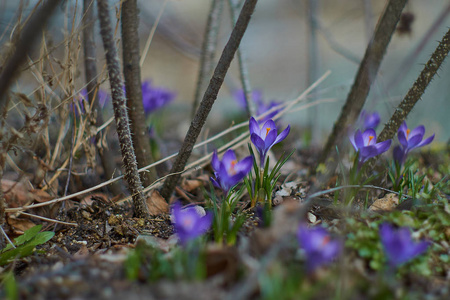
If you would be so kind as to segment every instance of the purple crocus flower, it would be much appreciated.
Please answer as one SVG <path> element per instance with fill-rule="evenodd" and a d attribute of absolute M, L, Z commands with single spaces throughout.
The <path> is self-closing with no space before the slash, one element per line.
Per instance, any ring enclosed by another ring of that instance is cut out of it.
<path fill-rule="evenodd" d="M 171 213 L 172 221 L 174 225 L 175 230 L 179 238 L 181 244 L 184 245 L 189 241 L 203 234 L 209 230 L 212 224 L 213 216 L 212 212 L 206 212 L 206 215 L 203 210 L 200 210 L 196 207 L 192 207 L 182 208 L 181 202 L 177 202 L 172 206 Z"/>
<path fill-rule="evenodd" d="M 342 243 L 338 240 L 332 240 L 330 235 L 324 228 L 318 227 L 309 229 L 304 225 L 300 225 L 297 232 L 297 238 L 301 248 L 305 251 L 307 272 L 311 273 L 319 267 L 332 261 L 338 256 L 342 248 Z"/>
<path fill-rule="evenodd" d="M 355 151 L 359 151 L 359 159 L 360 165 L 366 161 L 371 158 L 381 154 L 387 151 L 391 144 L 392 140 L 387 140 L 383 142 L 377 143 L 376 133 L 374 129 L 370 128 L 363 133 L 359 130 L 357 130 L 353 137 L 350 137 L 350 140 L 355 150 Z"/>
<path fill-rule="evenodd" d="M 363 109 L 360 115 L 360 119 L 362 123 L 364 130 L 366 130 L 370 128 L 375 129 L 379 125 L 380 121 L 380 116 L 378 112 L 376 112 L 370 113 L 364 110 Z"/>
<path fill-rule="evenodd" d="M 267 153 L 272 146 L 280 142 L 286 138 L 290 131 L 290 125 L 278 135 L 277 128 L 275 123 L 272 119 L 268 120 L 260 127 L 255 119 L 251 116 L 249 123 L 249 128 L 252 142 L 257 149 L 260 155 L 260 165 L 262 169 L 264 167 L 265 159 Z"/>
<path fill-rule="evenodd" d="M 423 139 L 425 131 L 425 126 L 421 125 L 412 130 L 407 127 L 406 122 L 403 122 L 400 127 L 398 131 L 397 136 L 401 146 L 397 146 L 394 150 L 394 159 L 401 164 L 403 164 L 409 151 L 413 149 L 418 148 L 430 144 L 433 140 L 435 136 L 434 134 L 426 139 L 424 141 Z"/>
<path fill-rule="evenodd" d="M 142 90 L 143 105 L 145 114 L 149 114 L 165 106 L 172 101 L 175 97 L 175 93 L 163 88 L 159 87 L 152 87 L 150 81 L 144 81 L 141 86 Z"/>
<path fill-rule="evenodd" d="M 427 249 L 430 243 L 428 241 L 414 242 L 411 238 L 411 234 L 409 229 L 405 227 L 400 228 L 396 229 L 388 223 L 382 223 L 379 228 L 379 233 L 383 247 L 389 263 L 392 267 L 396 267 L 424 253 Z"/>
<path fill-rule="evenodd" d="M 214 175 L 216 179 L 211 178 L 212 183 L 217 187 L 222 189 L 226 193 L 234 186 L 238 183 L 249 173 L 251 169 L 253 164 L 253 160 L 251 156 L 246 157 L 240 161 L 237 160 L 234 152 L 231 148 L 224 153 L 223 157 L 221 162 L 218 157 L 217 152 L 214 152 L 211 163 L 212 167 L 214 170 Z"/>

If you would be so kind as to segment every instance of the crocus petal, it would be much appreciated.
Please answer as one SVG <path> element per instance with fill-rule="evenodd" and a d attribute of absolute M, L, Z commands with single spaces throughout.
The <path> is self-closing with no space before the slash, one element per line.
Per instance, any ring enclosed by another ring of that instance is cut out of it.
<path fill-rule="evenodd" d="M 220 163 L 217 153 L 217 151 L 214 151 L 211 162 L 212 168 L 216 171 L 218 171 L 220 168 Z"/>
<path fill-rule="evenodd" d="M 376 155 L 379 155 L 385 152 L 390 148 L 392 141 L 393 140 L 387 140 L 376 144 L 375 147 L 377 148 L 378 154 Z"/>
<path fill-rule="evenodd" d="M 355 150 L 357 150 L 357 151 L 361 148 L 365 146 L 363 136 L 360 130 L 358 129 L 355 134 L 354 137 L 354 141 L 356 146 Z"/>
<path fill-rule="evenodd" d="M 380 153 L 375 145 L 371 145 L 371 146 L 364 147 L 360 149 L 359 158 L 360 161 L 363 162 L 367 161 L 369 159 L 378 155 Z"/>
<path fill-rule="evenodd" d="M 276 144 L 280 142 L 286 138 L 290 131 L 290 125 L 288 125 L 286 129 L 281 132 L 276 139 L 274 143 L 275 144 Z"/>
<path fill-rule="evenodd" d="M 265 145 L 265 150 L 267 151 L 273 146 L 275 141 L 277 137 L 277 133 L 276 129 L 273 129 L 269 131 L 264 141 Z"/>
<path fill-rule="evenodd" d="M 434 140 L 435 134 L 433 134 L 433 135 L 424 140 L 415 147 L 421 147 L 429 144 Z"/>
<path fill-rule="evenodd" d="M 265 152 L 265 143 L 263 139 L 258 135 L 256 133 L 252 133 L 251 136 L 251 140 L 252 142 L 256 147 L 260 153 Z"/>
<path fill-rule="evenodd" d="M 224 153 L 224 154 L 222 158 L 222 163 L 228 166 L 230 165 L 232 161 L 236 161 L 236 157 L 234 152 L 231 148 Z"/>
<path fill-rule="evenodd" d="M 373 145 L 376 143 L 376 133 L 374 129 L 372 128 L 368 128 L 362 135 L 362 137 L 364 142 L 364 146 Z"/>
<path fill-rule="evenodd" d="M 403 122 L 402 123 L 399 128 L 399 132 L 401 131 L 405 134 L 406 134 L 407 130 L 408 129 L 405 121 Z"/>
<path fill-rule="evenodd" d="M 213 214 L 209 211 L 207 211 L 205 216 L 204 216 L 199 219 L 198 220 L 196 226 L 200 233 L 204 233 L 209 230 L 212 224 L 213 218 Z"/>
<path fill-rule="evenodd" d="M 402 131 L 398 131 L 398 136 L 397 136 L 400 143 L 404 148 L 408 148 L 408 141 L 406 135 L 406 133 Z"/>
<path fill-rule="evenodd" d="M 422 139 L 425 132 L 425 127 L 422 125 L 419 126 L 414 129 L 410 131 L 409 136 L 410 138 L 417 135 L 422 137 L 420 138 Z"/>
<path fill-rule="evenodd" d="M 274 129 L 276 133 L 276 126 L 274 121 L 270 119 L 263 124 L 263 125 L 260 132 L 260 136 L 263 138 L 265 138 L 268 132 L 269 132 Z"/>
<path fill-rule="evenodd" d="M 413 136 L 410 136 L 408 140 L 408 148 L 411 149 L 416 148 L 417 145 L 422 141 L 423 137 L 423 135 L 417 135 Z"/>
<path fill-rule="evenodd" d="M 248 156 L 240 161 L 235 165 L 235 168 L 236 172 L 243 172 L 247 174 L 251 169 L 253 165 L 253 158 L 252 156 Z"/>
<path fill-rule="evenodd" d="M 250 134 L 256 133 L 254 134 L 260 135 L 260 128 L 256 120 L 252 117 L 251 116 L 249 123 L 249 128 Z"/>

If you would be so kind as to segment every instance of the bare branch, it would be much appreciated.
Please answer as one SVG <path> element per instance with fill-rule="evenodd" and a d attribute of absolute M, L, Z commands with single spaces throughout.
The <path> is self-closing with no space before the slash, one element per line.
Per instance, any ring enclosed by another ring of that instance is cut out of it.
<path fill-rule="evenodd" d="M 246 0 L 236 24 L 226 45 L 223 51 L 205 94 L 198 110 L 187 133 L 178 155 L 170 173 L 178 173 L 183 170 L 191 153 L 198 136 L 215 101 L 220 88 L 233 58 L 239 46 L 241 40 L 246 30 L 252 14 L 254 10 L 257 0 Z M 160 194 L 167 200 L 169 200 L 174 188 L 180 179 L 180 173 L 168 178 L 165 182 Z"/>
<path fill-rule="evenodd" d="M 137 0 L 127 0 L 122 3 L 121 23 L 122 27 L 123 70 L 124 75 L 128 110 L 133 134 L 132 138 L 139 169 L 153 162 L 149 140 L 148 131 L 145 122 L 145 116 L 142 99 L 141 78 L 141 69 L 139 64 L 140 58 L 139 49 L 140 51 L 138 31 L 139 19 L 137 5 Z M 157 178 L 156 173 L 153 169 L 148 172 L 141 173 L 141 179 L 145 186 L 149 185 Z"/>
<path fill-rule="evenodd" d="M 98 15 L 100 23 L 100 31 L 103 41 L 109 76 L 110 85 L 117 130 L 121 150 L 125 171 L 125 175 L 133 200 L 135 215 L 139 217 L 145 217 L 149 215 L 142 189 L 142 185 L 138 171 L 136 159 L 132 141 L 128 115 L 126 105 L 126 101 L 123 90 L 123 82 L 121 77 L 119 60 L 113 34 L 109 12 L 108 0 L 97 0 L 98 10 Z"/>

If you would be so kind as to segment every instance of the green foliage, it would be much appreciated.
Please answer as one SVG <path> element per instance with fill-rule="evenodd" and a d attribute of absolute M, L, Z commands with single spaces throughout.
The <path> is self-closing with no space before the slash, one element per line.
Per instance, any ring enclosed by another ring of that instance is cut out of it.
<path fill-rule="evenodd" d="M 356 251 L 357 255 L 365 259 L 368 263 L 371 269 L 379 271 L 383 269 L 386 263 L 378 232 L 378 228 L 380 224 L 386 222 L 394 224 L 400 227 L 408 227 L 412 229 L 416 238 L 424 238 L 433 241 L 428 253 L 418 257 L 402 266 L 398 270 L 398 275 L 402 276 L 412 272 L 424 276 L 430 276 L 437 273 L 444 273 L 443 266 L 445 261 L 448 260 L 447 251 L 439 242 L 447 240 L 446 234 L 446 230 L 450 225 L 450 211 L 448 202 L 442 202 L 434 205 L 421 206 L 411 211 L 394 211 L 382 216 L 365 213 L 359 217 L 351 218 L 347 218 L 345 221 L 349 231 L 346 241 L 346 246 Z"/>
<path fill-rule="evenodd" d="M 36 246 L 43 244 L 50 240 L 54 236 L 55 232 L 44 231 L 46 232 L 40 232 L 42 225 L 37 225 L 24 232 L 24 234 L 16 238 L 13 244 L 14 244 L 15 248 L 9 243 L 0 253 L 0 267 L 12 261 L 17 258 L 25 257 L 31 255 L 34 251 Z"/>
<path fill-rule="evenodd" d="M 283 154 L 277 162 L 273 169 L 269 173 L 269 156 L 263 170 L 260 169 L 256 160 L 256 157 L 250 145 L 248 145 L 249 150 L 253 158 L 253 172 L 250 172 L 248 178 L 245 178 L 244 181 L 251 199 L 251 203 L 253 208 L 258 201 L 264 203 L 268 200 L 271 204 L 272 196 L 272 192 L 281 174 L 279 171 L 282 167 L 292 155 L 295 151 L 295 149 L 287 155 Z"/>
<path fill-rule="evenodd" d="M 402 195 L 406 194 L 412 197 L 415 205 L 419 204 L 421 202 L 430 203 L 439 198 L 439 194 L 441 190 L 443 191 L 449 186 L 445 184 L 448 176 L 444 176 L 439 182 L 432 186 L 426 175 L 419 171 L 419 167 L 417 161 L 410 159 L 405 164 L 403 167 L 394 161 L 390 165 L 388 173 L 388 176 L 391 181 L 393 190 L 399 193 L 399 199 L 403 199 Z"/>
<path fill-rule="evenodd" d="M 16 280 L 12 272 L 5 272 L 5 273 L 1 275 L 1 285 L 4 289 L 4 293 L 6 297 L 6 299 L 10 300 L 14 300 L 19 299 L 19 291 Z"/>
<path fill-rule="evenodd" d="M 190 242 L 184 247 L 174 247 L 168 252 L 164 252 L 159 248 L 141 241 L 139 241 L 136 247 L 128 256 L 124 266 L 127 278 L 131 280 L 137 280 L 147 282 L 154 282 L 161 279 L 178 280 L 203 280 L 206 276 L 206 269 L 204 259 L 204 246 L 198 239 Z"/>
<path fill-rule="evenodd" d="M 247 217 L 242 208 L 235 212 L 238 201 L 241 197 L 245 188 L 245 185 L 235 193 L 233 187 L 228 193 L 225 200 L 221 201 L 217 198 L 214 192 L 214 188 L 210 182 L 210 187 L 211 193 L 204 198 L 209 199 L 208 205 L 212 210 L 214 215 L 213 226 L 214 238 L 217 243 L 222 244 L 225 240 L 228 245 L 234 245 L 237 239 L 237 235 L 240 229 L 245 222 Z"/>

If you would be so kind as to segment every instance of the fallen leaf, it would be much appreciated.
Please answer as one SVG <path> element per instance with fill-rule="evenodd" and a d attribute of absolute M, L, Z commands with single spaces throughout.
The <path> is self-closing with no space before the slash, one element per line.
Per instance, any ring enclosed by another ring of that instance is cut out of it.
<path fill-rule="evenodd" d="M 165 199 L 161 196 L 157 190 L 153 190 L 150 195 L 147 199 L 146 201 L 147 205 L 150 215 L 158 215 L 164 213 L 168 213 L 169 211 L 169 206 Z"/>
<path fill-rule="evenodd" d="M 11 228 L 11 232 L 8 232 L 8 235 L 12 235 L 12 236 L 16 235 L 20 235 L 24 233 L 27 230 L 35 226 L 36 224 L 31 221 L 32 220 L 21 218 L 17 218 L 13 216 L 10 216 L 6 218 L 6 220 L 8 224 Z"/>
<path fill-rule="evenodd" d="M 41 203 L 49 201 L 53 198 L 47 192 L 40 190 L 32 188 L 26 184 L 22 182 L 18 182 L 10 180 L 4 179 L 1 182 L 4 193 L 5 200 L 9 208 L 14 208 L 24 206 L 32 203 L 36 201 Z"/>

